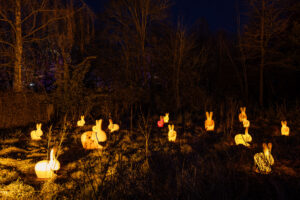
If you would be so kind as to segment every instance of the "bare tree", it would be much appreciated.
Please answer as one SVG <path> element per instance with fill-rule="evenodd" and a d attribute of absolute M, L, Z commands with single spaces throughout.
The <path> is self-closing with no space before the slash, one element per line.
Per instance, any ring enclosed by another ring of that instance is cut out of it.
<path fill-rule="evenodd" d="M 271 62 L 268 58 L 275 58 L 269 55 L 272 50 L 272 43 L 276 37 L 283 33 L 286 28 L 287 23 L 288 19 L 283 15 L 284 13 L 280 6 L 280 0 L 248 0 L 249 2 L 250 8 L 249 23 L 244 26 L 244 32 L 242 44 L 244 48 L 248 60 L 253 59 L 251 60 L 259 59 L 259 103 L 261 107 L 263 105 L 264 91 L 264 78 L 265 66 Z"/>
<path fill-rule="evenodd" d="M 10 56 L 14 61 L 13 66 L 14 70 L 13 83 L 13 89 L 18 92 L 22 90 L 22 68 L 24 71 L 26 64 L 24 60 L 32 44 L 41 44 L 41 42 L 47 41 L 51 35 L 55 33 L 54 29 L 50 27 L 56 24 L 61 23 L 69 17 L 78 14 L 78 9 L 71 12 L 67 12 L 65 5 L 66 3 L 70 5 L 68 0 L 67 1 L 59 0 L 43 0 L 39 1 L 33 0 L 12 0 L 14 1 L 0 0 L 0 43 L 1 49 L 5 49 L 10 52 Z M 78 0 L 77 3 L 81 5 L 79 9 L 81 9 L 86 6 L 82 0 Z M 2 64 L 10 64 L 4 62 L 9 59 L 2 57 Z"/>

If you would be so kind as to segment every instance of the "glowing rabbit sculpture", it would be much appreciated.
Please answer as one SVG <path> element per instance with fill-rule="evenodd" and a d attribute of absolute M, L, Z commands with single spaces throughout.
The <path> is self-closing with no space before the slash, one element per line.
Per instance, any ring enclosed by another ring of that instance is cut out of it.
<path fill-rule="evenodd" d="M 157 122 L 157 126 L 161 128 L 162 127 L 164 126 L 164 116 L 160 116 L 160 120 Z"/>
<path fill-rule="evenodd" d="M 43 131 L 41 129 L 42 124 L 41 123 L 37 123 L 36 126 L 36 130 L 31 131 L 31 139 L 34 140 L 41 140 L 41 136 L 43 135 Z"/>
<path fill-rule="evenodd" d="M 246 119 L 244 119 L 243 123 L 243 127 L 248 128 L 250 127 L 250 121 Z"/>
<path fill-rule="evenodd" d="M 274 163 L 274 159 L 272 155 L 271 156 L 272 143 L 268 143 L 268 145 L 265 143 L 263 143 L 263 152 L 257 153 L 254 156 L 254 160 L 256 168 L 256 172 L 263 173 L 263 174 L 267 174 L 271 172 L 271 167 Z"/>
<path fill-rule="evenodd" d="M 55 157 L 55 149 L 51 149 L 50 156 L 50 160 L 43 160 L 36 163 L 35 168 L 35 172 L 38 178 L 49 179 L 47 178 L 52 178 L 54 175 L 54 171 L 56 171 L 60 169 L 60 163 Z"/>
<path fill-rule="evenodd" d="M 240 107 L 241 114 L 240 112 L 239 117 L 239 121 L 242 122 L 246 119 L 247 119 L 246 111 L 246 107 Z"/>
<path fill-rule="evenodd" d="M 92 131 L 88 131 L 84 132 L 81 136 L 81 140 L 83 148 L 86 149 L 90 150 L 93 149 L 101 149 L 104 147 L 98 143 L 101 142 L 105 142 L 107 139 L 106 133 L 102 130 L 102 119 L 99 120 L 96 120 L 96 125 L 92 127 Z"/>
<path fill-rule="evenodd" d="M 248 143 L 252 141 L 252 137 L 251 136 L 248 132 L 248 127 L 246 127 L 245 130 L 245 134 L 237 134 L 234 139 L 236 144 L 237 145 L 241 144 L 248 147 L 251 145 Z"/>
<path fill-rule="evenodd" d="M 214 130 L 214 126 L 215 126 L 214 120 L 212 120 L 213 112 L 206 112 L 206 117 L 207 119 L 205 121 L 205 127 L 206 131 L 212 131 Z"/>
<path fill-rule="evenodd" d="M 84 116 L 82 115 L 80 120 L 78 121 L 77 122 L 77 126 L 79 127 L 83 127 L 85 124 Z"/>
<path fill-rule="evenodd" d="M 288 126 L 287 125 L 287 121 L 281 121 L 282 126 L 281 129 L 281 134 L 287 136 L 289 136 L 289 131 L 290 131 Z"/>
<path fill-rule="evenodd" d="M 169 130 L 168 135 L 168 140 L 172 142 L 175 142 L 177 134 L 175 130 L 174 129 L 174 124 L 172 125 L 169 124 L 168 126 Z"/>
<path fill-rule="evenodd" d="M 113 124 L 113 123 L 112 119 L 109 119 L 109 123 L 108 128 L 109 129 L 111 133 L 115 131 L 118 131 L 119 129 L 119 125 L 117 124 Z"/>
<path fill-rule="evenodd" d="M 163 117 L 164 121 L 164 123 L 168 123 L 169 121 L 169 113 L 165 113 L 165 116 Z"/>

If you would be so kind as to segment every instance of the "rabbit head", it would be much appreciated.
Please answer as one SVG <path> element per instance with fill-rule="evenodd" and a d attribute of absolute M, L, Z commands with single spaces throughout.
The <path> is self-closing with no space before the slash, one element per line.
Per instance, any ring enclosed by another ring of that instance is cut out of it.
<path fill-rule="evenodd" d="M 281 123 L 283 127 L 287 126 L 287 121 L 281 121 Z"/>
<path fill-rule="evenodd" d="M 100 120 L 96 120 L 96 125 L 92 127 L 94 128 L 92 128 L 94 132 L 98 132 L 102 129 L 101 125 L 102 127 L 102 119 L 98 119 Z"/>
<path fill-rule="evenodd" d="M 37 123 L 36 125 L 36 129 L 38 130 L 42 130 L 41 129 L 42 124 L 41 123 Z"/>
<path fill-rule="evenodd" d="M 264 154 L 266 157 L 270 155 L 271 154 L 272 144 L 273 143 L 267 143 L 269 144 L 263 143 L 263 150 Z"/>

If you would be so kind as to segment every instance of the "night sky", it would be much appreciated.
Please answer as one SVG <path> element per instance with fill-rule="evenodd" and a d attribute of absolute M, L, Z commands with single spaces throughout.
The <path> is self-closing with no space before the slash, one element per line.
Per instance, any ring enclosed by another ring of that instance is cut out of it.
<path fill-rule="evenodd" d="M 186 25 L 192 25 L 197 19 L 201 18 L 205 18 L 208 22 L 210 29 L 214 31 L 221 29 L 228 30 L 226 31 L 232 32 L 236 30 L 236 0 L 174 0 L 175 4 L 172 9 L 174 14 L 175 21 L 178 16 L 183 16 L 184 21 Z M 86 2 L 96 11 L 101 11 L 108 0 L 87 0 Z"/>

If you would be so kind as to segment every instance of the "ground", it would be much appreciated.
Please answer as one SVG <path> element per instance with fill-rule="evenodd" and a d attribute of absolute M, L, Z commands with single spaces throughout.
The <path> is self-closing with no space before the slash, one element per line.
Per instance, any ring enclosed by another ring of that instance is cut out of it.
<path fill-rule="evenodd" d="M 147 157 L 145 151 L 145 138 L 140 129 L 135 129 L 130 132 L 126 127 L 121 127 L 120 131 L 109 134 L 107 129 L 108 140 L 103 150 L 86 151 L 82 148 L 80 137 L 83 132 L 91 129 L 93 122 L 88 120 L 86 127 L 80 128 L 70 125 L 66 128 L 44 128 L 44 134 L 41 141 L 31 141 L 30 132 L 35 126 L 27 127 L 19 130 L 6 130 L 6 133 L 1 135 L 0 166 L 0 198 L 5 199 L 26 199 L 31 198 L 40 199 L 178 199 L 294 199 L 299 195 L 300 181 L 300 127 L 298 127 L 298 119 L 288 123 L 291 129 L 290 136 L 280 136 L 280 120 L 259 118 L 251 121 L 249 132 L 253 139 L 250 147 L 234 145 L 234 136 L 239 133 L 243 133 L 242 124 L 236 119 L 231 123 L 227 120 L 222 123 L 217 121 L 215 131 L 209 132 L 204 131 L 204 122 L 200 122 L 195 125 L 190 121 L 182 134 L 180 125 L 173 121 L 171 115 L 171 123 L 175 123 L 175 130 L 177 130 L 177 138 L 175 143 L 168 141 L 168 127 L 158 128 L 154 118 L 148 122 L 152 124 L 149 142 L 149 152 Z M 53 179 L 43 180 L 36 178 L 34 167 L 37 162 L 46 159 L 52 146 L 58 146 L 60 150 L 58 158 L 61 168 Z M 273 147 L 271 152 L 275 161 L 270 174 L 261 174 L 256 172 L 253 157 L 255 153 L 262 152 L 262 142 L 271 142 Z"/>

